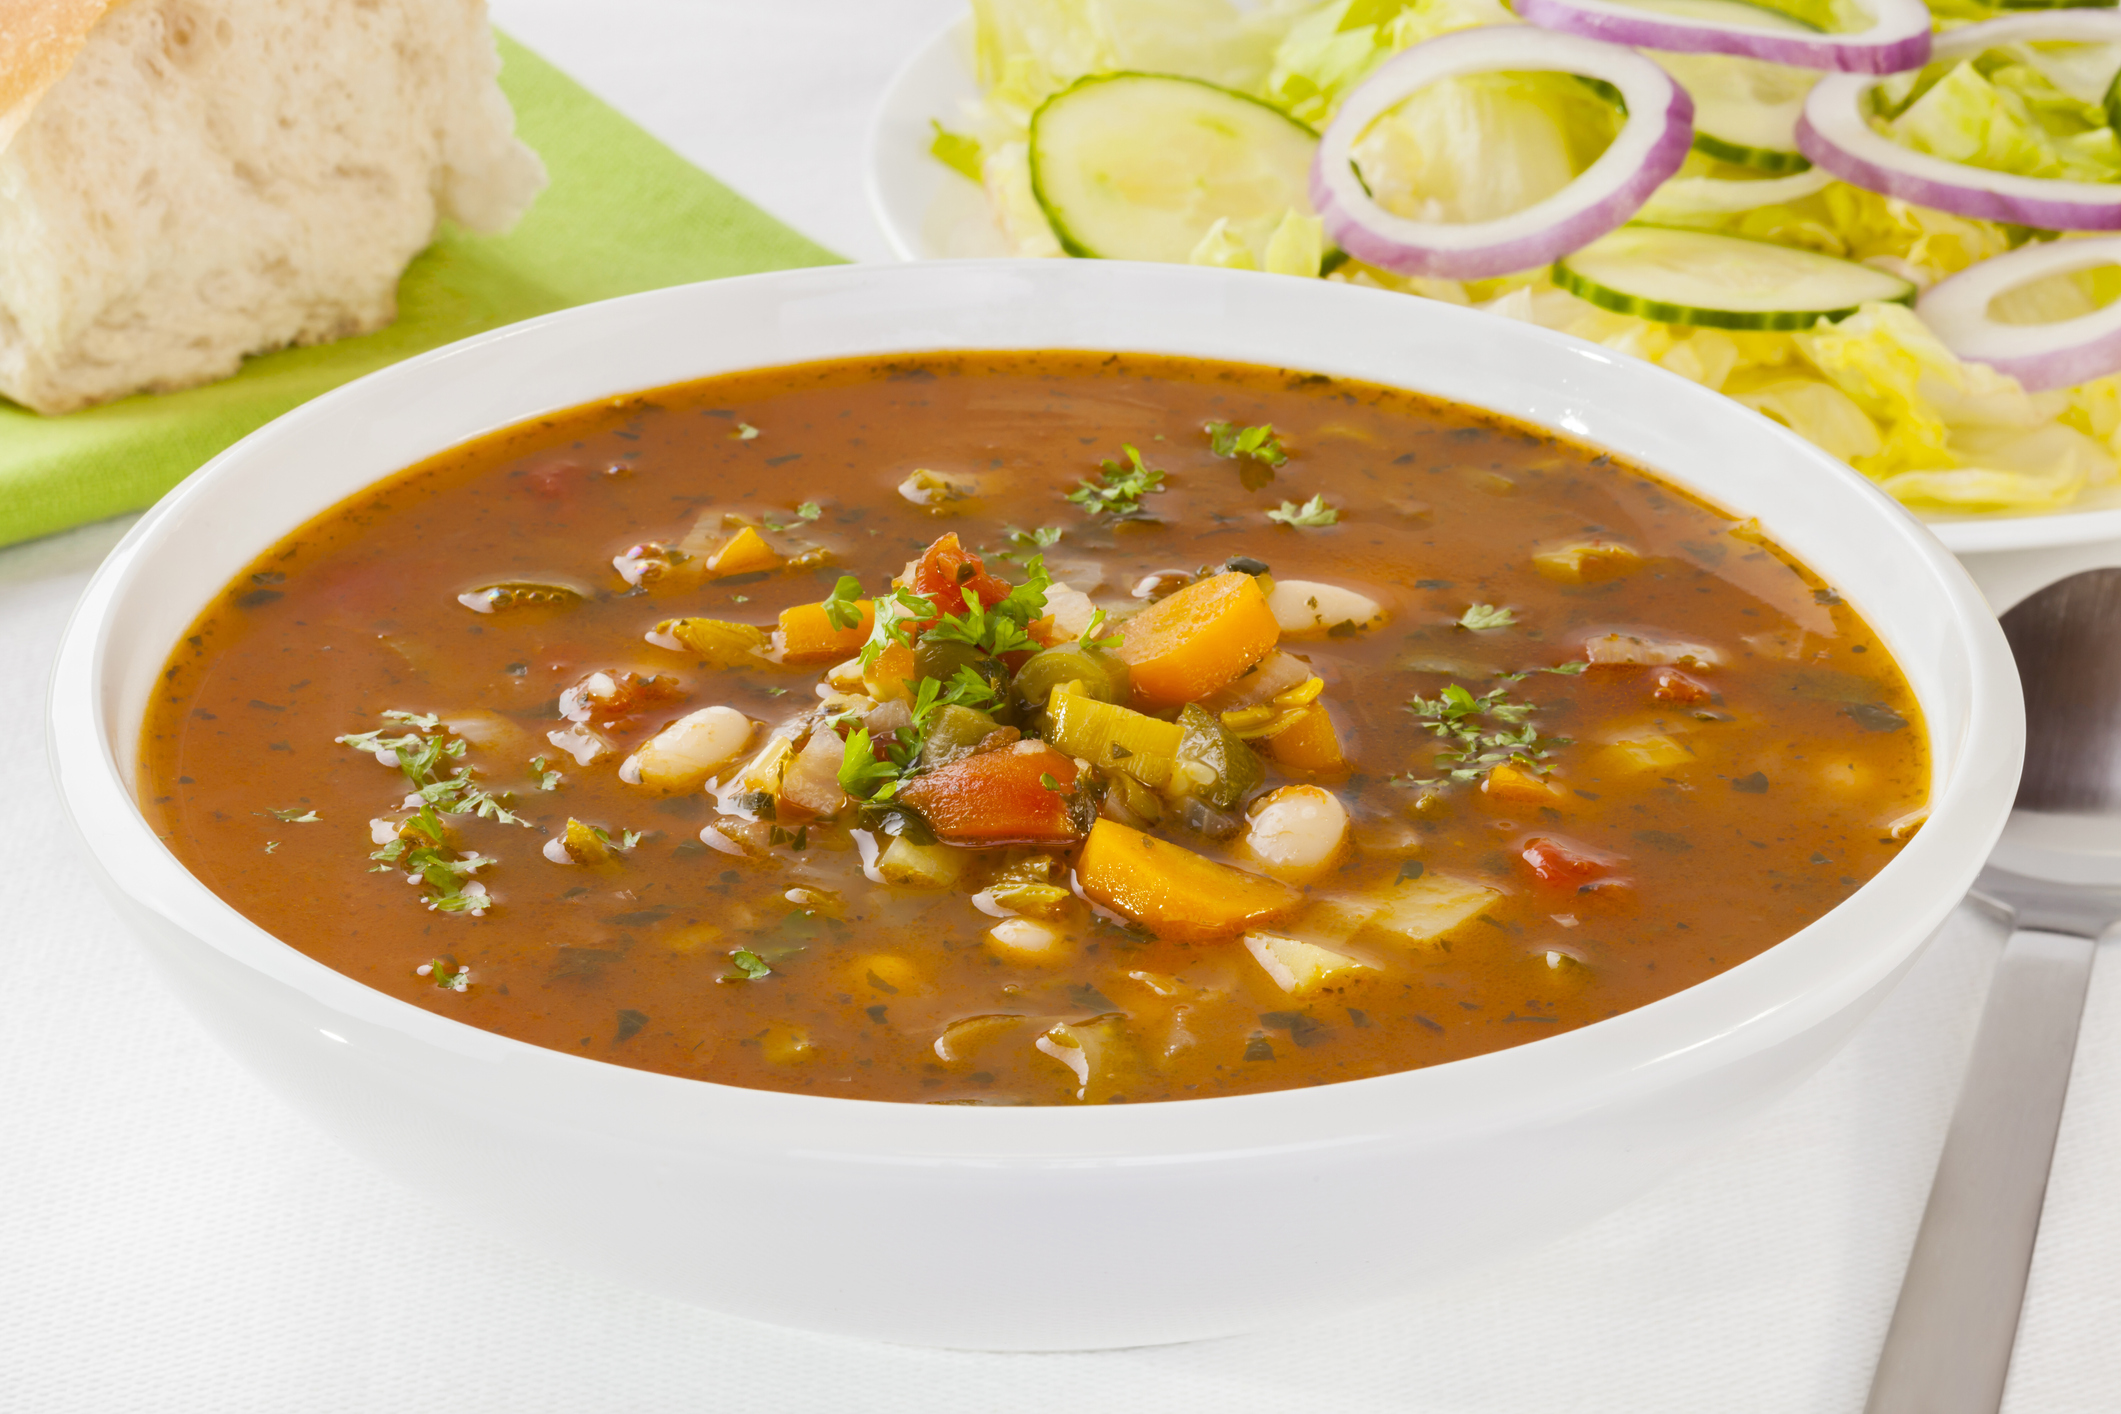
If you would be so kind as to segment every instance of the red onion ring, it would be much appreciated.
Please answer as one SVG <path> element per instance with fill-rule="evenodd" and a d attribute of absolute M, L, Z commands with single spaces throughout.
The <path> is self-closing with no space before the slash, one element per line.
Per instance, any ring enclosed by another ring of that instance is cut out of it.
<path fill-rule="evenodd" d="M 1692 102 L 1686 92 L 1652 61 L 1631 50 L 1566 34 L 1517 26 L 1490 26 L 1453 32 L 1416 44 L 1384 64 L 1351 94 L 1321 138 L 1309 177 L 1312 201 L 1334 241 L 1353 258 L 1402 274 L 1457 279 L 1486 278 L 1541 266 L 1624 224 L 1681 165 L 1691 144 Z M 1504 218 L 1468 223 L 1424 222 L 1386 212 L 1365 190 L 1352 165 L 1351 146 L 1373 122 L 1414 92 L 1439 80 L 1504 70 L 1565 73 L 1603 80 L 1621 92 L 1629 116 L 1619 134 L 1592 165 L 1560 191 Z"/>
<path fill-rule="evenodd" d="M 1672 51 L 1722 53 L 1804 68 L 1883 75 L 1920 67 L 1928 61 L 1932 46 L 1931 15 L 1923 0 L 1864 0 L 1875 21 L 1868 30 L 1847 34 L 1802 32 L 1795 28 L 1688 18 L 1606 0 L 1514 0 L 1517 16 L 1535 25 L 1621 44 Z"/>
<path fill-rule="evenodd" d="M 2121 237 L 2108 236 L 2031 245 L 1978 263 L 1938 283 L 1918 299 L 1916 312 L 1938 337 L 1960 359 L 1983 363 L 2015 378 L 2029 392 L 2072 386 L 2121 370 L 2121 301 L 2081 316 L 2043 324 L 2011 325 L 1993 320 L 1988 310 L 1995 297 L 2036 280 L 2121 262 Z"/>
<path fill-rule="evenodd" d="M 1874 130 L 1865 117 L 1868 95 L 1878 80 L 1865 75 L 1831 74 L 1812 88 L 1797 126 L 1798 150 L 1815 164 L 1854 186 L 1954 214 L 2051 230 L 2121 230 L 2121 185 L 2028 177 L 1982 169 L 1906 148 Z M 1964 27 L 1937 40 L 1931 62 L 1957 62 L 2004 43 L 2056 41 L 2121 44 L 2121 15 L 2112 11 L 2071 9 L 2014 16 Z"/>

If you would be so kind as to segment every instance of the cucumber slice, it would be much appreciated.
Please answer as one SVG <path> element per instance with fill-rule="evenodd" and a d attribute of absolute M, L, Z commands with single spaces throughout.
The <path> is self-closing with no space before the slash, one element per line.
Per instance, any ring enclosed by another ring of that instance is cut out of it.
<path fill-rule="evenodd" d="M 1647 51 L 1689 94 L 1695 106 L 1693 149 L 1707 156 L 1779 175 L 1805 171 L 1812 165 L 1796 148 L 1795 130 L 1806 97 L 1821 75 L 1817 71 L 1721 54 Z"/>
<path fill-rule="evenodd" d="M 1029 129 L 1033 191 L 1064 248 L 1075 256 L 1184 263 L 1215 220 L 1226 218 L 1241 231 L 1263 235 L 1290 209 L 1311 215 L 1307 178 L 1318 134 L 1268 104 L 1199 80 L 1154 74 L 1114 73 L 1089 76 L 1051 97 L 1034 114 Z"/>
<path fill-rule="evenodd" d="M 1553 265 L 1554 284 L 1602 308 L 1651 320 L 1742 330 L 1795 330 L 1846 317 L 1868 302 L 1912 303 L 1918 289 L 1911 282 L 1871 266 L 1770 243 L 1676 228 L 1629 225 L 1592 242 Z"/>

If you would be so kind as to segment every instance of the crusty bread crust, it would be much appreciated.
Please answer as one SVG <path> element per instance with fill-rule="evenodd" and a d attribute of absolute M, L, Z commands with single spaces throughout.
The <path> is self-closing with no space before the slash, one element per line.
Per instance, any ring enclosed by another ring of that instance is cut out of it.
<path fill-rule="evenodd" d="M 0 152 L 4 150 L 29 117 L 41 97 L 70 67 L 90 32 L 115 0 L 7 0 L 0 4 Z"/>

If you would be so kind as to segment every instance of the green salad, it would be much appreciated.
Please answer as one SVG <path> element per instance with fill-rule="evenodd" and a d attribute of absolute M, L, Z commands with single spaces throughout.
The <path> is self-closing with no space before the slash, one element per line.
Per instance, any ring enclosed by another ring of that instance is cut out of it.
<path fill-rule="evenodd" d="M 2013 12 L 1906 0 L 1628 0 L 1270 0 L 1242 9 L 1226 0 L 974 0 L 980 103 L 936 134 L 935 156 L 982 185 L 997 223 L 1017 255 L 1193 263 L 1353 283 L 1477 308 L 1596 341 L 1718 390 L 1795 431 L 1925 513 L 2054 512 L 2121 480 L 2121 305 L 2121 228 L 2121 15 L 2100 11 Z M 1916 33 L 1886 44 L 1913 5 Z M 1819 53 L 1833 69 L 1779 61 Z M 1951 283 L 1981 266 L 1982 287 Z"/>

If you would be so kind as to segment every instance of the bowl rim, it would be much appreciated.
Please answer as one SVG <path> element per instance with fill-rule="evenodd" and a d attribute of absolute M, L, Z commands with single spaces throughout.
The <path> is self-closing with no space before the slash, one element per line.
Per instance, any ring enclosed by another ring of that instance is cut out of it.
<path fill-rule="evenodd" d="M 1680 377 L 1551 330 L 1486 318 L 1462 332 L 1579 358 L 1658 397 L 1708 399 L 1698 406 L 1837 482 L 1876 513 L 1877 532 L 1922 564 L 1947 611 L 1969 685 L 1963 731 L 1949 744 L 1930 731 L 1933 758 L 1955 758 L 1928 823 L 1881 872 L 1818 920 L 1745 962 L 1664 998 L 1570 1032 L 1435 1066 L 1307 1088 L 1136 1105 L 1004 1107 L 940 1106 L 754 1089 L 652 1072 L 521 1042 L 391 997 L 309 958 L 243 917 L 185 869 L 149 828 L 113 755 L 105 692 L 114 619 L 182 515 L 208 504 L 249 468 L 271 464 L 276 447 L 502 350 L 571 345 L 599 323 L 678 314 L 745 296 L 828 299 L 902 286 L 905 299 L 985 267 L 1064 298 L 1188 284 L 1209 291 L 1267 278 L 1241 272 L 1089 262 L 998 261 L 823 267 L 673 287 L 556 312 L 445 347 L 364 376 L 269 423 L 202 466 L 134 526 L 95 573 L 66 627 L 48 687 L 48 747 L 64 810 L 114 893 L 177 932 L 362 1028 L 365 1043 L 457 1055 L 595 1105 L 616 1094 L 752 1125 L 749 1141 L 862 1160 L 1063 1165 L 1098 1161 L 1185 1162 L 1289 1148 L 1403 1143 L 1412 1128 L 1427 1136 L 1490 1131 L 1618 1103 L 1645 1085 L 1670 1086 L 1779 1045 L 1877 992 L 1911 960 L 1960 895 L 1934 881 L 1970 882 L 2001 828 L 2015 791 L 2025 729 L 2016 673 L 1999 625 L 1964 570 L 1939 542 L 1872 484 L 1781 427 Z M 1406 301 L 1349 286 L 1286 282 L 1330 315 L 1333 302 L 1390 300 L 1403 321 Z M 1421 301 L 1444 332 L 1478 314 Z M 1684 472 L 1653 466 L 1658 475 L 1704 495 Z M 613 394 L 586 390 L 566 407 Z M 1855 936 L 1860 945 L 1833 944 L 1826 934 Z M 1871 624 L 1892 645 L 1890 623 Z"/>

